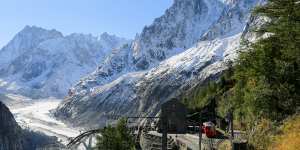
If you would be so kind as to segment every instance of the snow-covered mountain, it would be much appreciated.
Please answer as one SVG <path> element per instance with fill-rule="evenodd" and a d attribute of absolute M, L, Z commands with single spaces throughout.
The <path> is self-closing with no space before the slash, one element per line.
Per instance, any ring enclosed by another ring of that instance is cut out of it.
<path fill-rule="evenodd" d="M 173 5 L 166 11 L 164 15 L 154 21 L 152 25 L 145 27 L 141 34 L 132 42 L 132 44 L 116 50 L 100 65 L 96 71 L 84 78 L 75 86 L 71 89 L 71 93 L 58 108 L 55 115 L 66 120 L 72 120 L 73 125 L 101 126 L 108 121 L 113 121 L 114 115 L 126 116 L 151 115 L 155 115 L 158 111 L 162 103 L 181 94 L 185 91 L 204 81 L 216 76 L 226 69 L 226 62 L 236 59 L 241 39 L 248 35 L 248 26 L 250 21 L 251 9 L 261 1 L 258 0 L 175 0 Z"/>
<path fill-rule="evenodd" d="M 22 94 L 31 97 L 45 97 L 50 96 L 61 97 L 67 94 L 68 89 L 82 77 L 96 69 L 98 64 L 104 59 L 106 55 L 110 54 L 112 49 L 118 48 L 129 42 L 128 40 L 104 33 L 98 37 L 94 37 L 91 35 L 77 34 L 75 33 L 70 35 L 64 36 L 59 32 L 55 30 L 48 30 L 33 26 L 26 26 L 23 30 L 18 33 L 7 45 L 0 50 L 0 90 L 2 91 Z"/>

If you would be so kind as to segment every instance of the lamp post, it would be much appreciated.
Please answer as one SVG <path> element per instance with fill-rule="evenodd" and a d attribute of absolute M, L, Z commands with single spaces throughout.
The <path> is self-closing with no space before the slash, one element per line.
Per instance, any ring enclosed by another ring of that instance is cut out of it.
<path fill-rule="evenodd" d="M 199 115 L 199 150 L 201 150 L 202 140 L 202 123 L 201 112 Z"/>
<path fill-rule="evenodd" d="M 162 150 L 167 150 L 167 145 L 168 141 L 167 137 L 168 127 L 168 121 L 167 116 L 162 116 Z"/>

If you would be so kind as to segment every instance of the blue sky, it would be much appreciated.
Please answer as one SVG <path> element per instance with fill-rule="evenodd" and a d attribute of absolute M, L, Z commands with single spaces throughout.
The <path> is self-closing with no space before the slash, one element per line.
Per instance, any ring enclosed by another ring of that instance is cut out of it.
<path fill-rule="evenodd" d="M 0 0 L 0 48 L 13 38 L 13 36 L 27 25 L 33 25 L 49 29 L 56 29 L 66 35 L 74 32 L 81 33 L 90 33 L 98 36 L 100 33 L 105 32 L 128 38 L 133 38 L 135 34 L 140 32 L 144 26 L 152 23 L 153 19 L 162 15 L 167 8 L 171 6 L 173 0 Z"/>

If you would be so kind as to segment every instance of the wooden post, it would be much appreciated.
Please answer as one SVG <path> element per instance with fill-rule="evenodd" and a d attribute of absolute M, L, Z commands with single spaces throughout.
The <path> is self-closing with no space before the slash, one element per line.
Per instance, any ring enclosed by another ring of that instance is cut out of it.
<path fill-rule="evenodd" d="M 167 150 L 168 139 L 167 138 L 168 123 L 167 116 L 163 116 L 162 119 L 162 123 L 163 121 L 162 126 L 162 150 Z"/>
<path fill-rule="evenodd" d="M 230 124 L 231 136 L 231 140 L 232 150 L 234 150 L 234 143 L 233 145 L 234 135 L 233 122 L 233 110 L 230 110 L 230 117 L 229 121 L 230 119 Z"/>

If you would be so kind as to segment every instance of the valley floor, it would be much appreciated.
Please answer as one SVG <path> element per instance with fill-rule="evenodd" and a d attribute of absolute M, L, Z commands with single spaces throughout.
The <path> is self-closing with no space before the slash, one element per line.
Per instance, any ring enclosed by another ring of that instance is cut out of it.
<path fill-rule="evenodd" d="M 73 137 L 75 137 L 80 134 L 80 133 L 79 129 L 75 129 L 71 127 L 68 126 L 62 122 L 54 118 L 51 113 L 51 110 L 55 109 L 59 104 L 61 100 L 52 98 L 47 99 L 33 100 L 28 100 L 20 102 L 19 98 L 23 98 L 22 97 L 15 95 L 9 95 L 9 97 L 19 102 L 18 103 L 18 104 L 11 105 L 9 106 L 11 111 L 14 115 L 16 120 L 19 124 L 21 126 L 24 128 L 28 128 L 35 131 L 39 131 L 46 134 L 46 135 L 53 136 L 57 137 L 61 143 L 65 144 L 68 142 L 68 138 Z"/>

